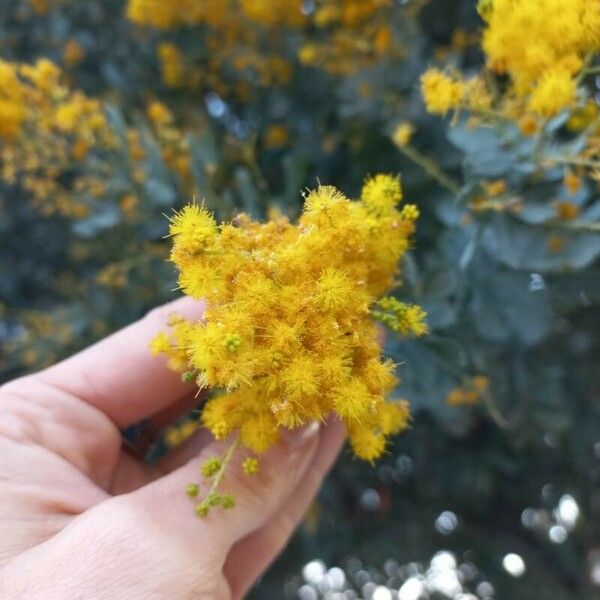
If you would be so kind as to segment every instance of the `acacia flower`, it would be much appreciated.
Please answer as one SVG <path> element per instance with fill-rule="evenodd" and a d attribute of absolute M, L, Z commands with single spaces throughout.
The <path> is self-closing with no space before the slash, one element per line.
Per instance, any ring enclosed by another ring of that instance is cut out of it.
<path fill-rule="evenodd" d="M 427 111 L 433 114 L 446 114 L 448 111 L 459 108 L 465 94 L 466 88 L 463 82 L 455 80 L 438 69 L 432 68 L 424 73 L 421 77 L 421 88 Z"/>
<path fill-rule="evenodd" d="M 278 442 L 280 431 L 327 418 L 328 413 L 335 413 L 345 422 L 353 450 L 358 457 L 371 462 L 384 453 L 388 436 L 406 428 L 410 414 L 406 402 L 386 400 L 396 385 L 395 364 L 383 358 L 376 323 L 379 319 L 401 334 L 422 335 L 426 330 L 422 309 L 383 296 L 396 285 L 399 258 L 408 250 L 419 210 L 413 204 L 397 208 L 403 196 L 399 178 L 379 174 L 365 183 L 360 201 L 351 201 L 333 187 L 323 186 L 308 194 L 297 226 L 281 215 L 261 224 L 242 213 L 232 222 L 218 225 L 206 208 L 191 204 L 172 217 L 169 230 L 173 242 L 171 259 L 179 269 L 179 285 L 185 294 L 206 300 L 207 306 L 201 322 L 174 318 L 168 344 L 162 332 L 152 344 L 152 351 L 169 355 L 169 366 L 185 374 L 192 373 L 199 387 L 213 390 L 201 413 L 201 422 L 218 439 L 235 439 L 226 454 L 209 460 L 201 469 L 205 477 L 214 479 L 210 494 L 215 493 L 235 448 L 240 446 L 252 455 L 243 462 L 243 470 L 250 475 L 259 469 L 256 457 Z M 204 499 L 197 513 L 205 515 L 211 503 Z"/>

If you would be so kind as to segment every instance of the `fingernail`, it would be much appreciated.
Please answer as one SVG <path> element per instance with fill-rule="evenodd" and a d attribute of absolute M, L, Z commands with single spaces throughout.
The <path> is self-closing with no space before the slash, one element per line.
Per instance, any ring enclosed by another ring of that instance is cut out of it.
<path fill-rule="evenodd" d="M 202 320 L 206 309 L 206 302 L 203 300 L 198 300 L 187 296 L 185 296 L 169 303 L 170 310 L 166 311 L 167 322 L 174 315 L 180 316 L 187 319 Z"/>
<path fill-rule="evenodd" d="M 287 429 L 282 429 L 281 436 L 283 443 L 291 449 L 298 449 L 310 443 L 318 434 L 320 430 L 320 422 L 312 422 L 302 427 L 291 430 Z"/>

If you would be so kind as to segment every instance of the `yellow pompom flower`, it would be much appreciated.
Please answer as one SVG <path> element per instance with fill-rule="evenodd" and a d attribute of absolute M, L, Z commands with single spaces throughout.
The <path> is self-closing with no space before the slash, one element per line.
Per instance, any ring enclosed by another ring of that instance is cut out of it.
<path fill-rule="evenodd" d="M 352 297 L 355 285 L 345 272 L 339 269 L 331 268 L 327 268 L 320 277 L 316 284 L 315 297 L 317 304 L 327 311 L 332 311 L 343 310 L 347 305 L 348 299 Z"/>
<path fill-rule="evenodd" d="M 583 130 L 597 119 L 600 111 L 595 101 L 590 100 L 583 106 L 573 111 L 566 125 L 569 130 L 574 132 L 578 132 Z"/>
<path fill-rule="evenodd" d="M 568 172 L 564 178 L 564 184 L 570 194 L 575 195 L 580 190 L 582 185 L 582 181 L 580 177 L 576 174 L 572 172 Z"/>
<path fill-rule="evenodd" d="M 515 95 L 520 98 L 527 98 L 530 94 L 529 107 L 534 113 L 546 117 L 552 116 L 571 105 L 574 98 L 575 86 L 574 77 L 581 70 L 586 56 L 597 52 L 600 48 L 600 3 L 588 0 L 479 0 L 480 13 L 487 23 L 482 44 L 491 70 L 510 77 Z"/>
<path fill-rule="evenodd" d="M 0 138 L 14 138 L 20 132 L 23 121 L 25 120 L 26 112 L 23 106 L 16 102 L 4 100 L 0 98 Z"/>
<path fill-rule="evenodd" d="M 162 78 L 166 86 L 172 88 L 177 87 L 182 85 L 184 81 L 184 59 L 182 54 L 178 47 L 171 43 L 164 42 L 159 45 L 157 49 L 157 54 L 160 61 L 160 65 Z"/>
<path fill-rule="evenodd" d="M 164 125 L 172 121 L 172 115 L 168 108 L 162 103 L 157 101 L 153 101 L 148 107 L 147 112 L 149 119 L 156 125 Z"/>
<path fill-rule="evenodd" d="M 391 214 L 402 199 L 403 195 L 399 178 L 393 177 L 389 175 L 381 174 L 367 180 L 362 188 L 361 198 L 368 210 L 372 211 L 379 215 Z"/>
<path fill-rule="evenodd" d="M 170 220 L 169 233 L 173 238 L 173 246 L 170 259 L 181 269 L 190 264 L 193 257 L 206 250 L 215 238 L 218 232 L 217 225 L 212 215 L 204 208 L 197 205 L 187 205 L 180 213 L 176 213 Z"/>
<path fill-rule="evenodd" d="M 63 59 L 66 66 L 71 67 L 76 66 L 84 60 L 85 56 L 85 51 L 81 45 L 75 40 L 71 38 L 66 44 L 63 51 Z"/>
<path fill-rule="evenodd" d="M 518 124 L 520 130 L 523 135 L 529 137 L 535 135 L 539 128 L 537 120 L 531 115 L 526 115 L 520 119 Z"/>
<path fill-rule="evenodd" d="M 371 394 L 364 382 L 357 378 L 352 378 L 336 390 L 332 399 L 333 407 L 340 416 L 348 420 L 360 420 L 379 400 Z"/>
<path fill-rule="evenodd" d="M 446 114 L 448 111 L 459 108 L 465 94 L 466 87 L 464 83 L 455 80 L 438 69 L 433 68 L 426 71 L 421 77 L 421 88 L 427 111 L 433 114 Z"/>
<path fill-rule="evenodd" d="M 386 445 L 386 437 L 380 432 L 372 430 L 356 427 L 350 429 L 350 435 L 349 439 L 351 447 L 356 456 L 361 459 L 372 463 L 384 453 Z"/>
<path fill-rule="evenodd" d="M 575 99 L 576 91 L 576 87 L 574 79 L 566 71 L 553 69 L 544 74 L 535 88 L 532 93 L 529 102 L 529 108 L 534 113 L 544 117 L 551 117 L 556 115 L 563 109 L 572 105 Z"/>
<path fill-rule="evenodd" d="M 392 140 L 397 147 L 401 148 L 406 147 L 410 142 L 413 136 L 415 129 L 413 125 L 407 122 L 402 122 L 397 125 L 394 130 L 392 134 Z"/>
<path fill-rule="evenodd" d="M 274 416 L 264 411 L 263 413 L 253 414 L 251 419 L 244 421 L 240 428 L 240 440 L 245 447 L 259 454 L 265 452 L 279 440 L 279 434 L 277 422 Z"/>
<path fill-rule="evenodd" d="M 213 391 L 201 413 L 201 423 L 220 441 L 232 436 L 231 456 L 237 444 L 259 455 L 278 442 L 281 430 L 325 420 L 330 413 L 336 414 L 348 428 L 352 448 L 359 457 L 372 462 L 384 452 L 387 438 L 408 426 L 409 413 L 407 403 L 385 401 L 396 385 L 393 362 L 383 359 L 376 321 L 381 321 L 405 335 L 425 334 L 424 313 L 419 307 L 381 296 L 397 285 L 399 260 L 409 247 L 419 209 L 412 205 L 397 206 L 403 197 L 399 177 L 379 174 L 366 181 L 359 201 L 351 201 L 333 187 L 322 186 L 306 195 L 304 211 L 296 225 L 280 214 L 263 224 L 239 214 L 232 223 L 217 224 L 207 209 L 192 204 L 171 217 L 169 231 L 173 241 L 171 257 L 179 269 L 179 283 L 186 294 L 205 299 L 207 305 L 202 321 L 173 320 L 171 340 L 161 333 L 152 344 L 152 351 L 168 354 L 170 365 Z M 253 459 L 246 459 L 241 469 L 251 473 L 255 468 Z M 230 459 L 220 456 L 222 470 Z M 205 500 L 201 512 L 209 510 Z M 221 470 L 213 476 L 219 482 Z"/>
<path fill-rule="evenodd" d="M 468 380 L 461 386 L 451 389 L 446 396 L 446 401 L 449 406 L 471 406 L 478 403 L 488 391 L 490 381 L 486 376 L 478 375 Z"/>

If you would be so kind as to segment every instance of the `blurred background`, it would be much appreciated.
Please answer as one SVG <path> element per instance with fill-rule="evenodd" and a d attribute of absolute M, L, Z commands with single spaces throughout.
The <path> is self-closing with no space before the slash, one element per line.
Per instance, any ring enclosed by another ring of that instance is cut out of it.
<path fill-rule="evenodd" d="M 224 220 L 243 210 L 261 219 L 280 212 L 295 218 L 302 206 L 302 191 L 324 182 L 355 196 L 366 176 L 380 172 L 401 173 L 406 199 L 421 209 L 416 242 L 404 264 L 401 296 L 426 308 L 431 335 L 416 341 L 388 338 L 388 354 L 399 363 L 399 396 L 411 401 L 413 427 L 397 439 L 374 469 L 343 454 L 290 546 L 257 585 L 252 599 L 406 600 L 600 599 L 600 235 L 597 86 L 591 54 L 578 81 L 578 101 L 559 113 L 536 120 L 514 103 L 508 74 L 490 73 L 481 44 L 485 11 L 494 1 L 440 0 L 0 0 L 0 381 L 55 362 L 175 297 L 175 271 L 169 264 L 166 216 L 196 197 Z M 481 77 L 495 97 L 483 107 L 451 105 L 447 116 L 427 112 L 418 81 L 430 66 L 457 77 Z"/>

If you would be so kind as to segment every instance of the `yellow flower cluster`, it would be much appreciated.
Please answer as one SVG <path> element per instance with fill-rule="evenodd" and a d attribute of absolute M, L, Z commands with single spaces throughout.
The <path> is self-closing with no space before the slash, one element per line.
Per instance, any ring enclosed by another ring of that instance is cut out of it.
<path fill-rule="evenodd" d="M 484 81 L 477 76 L 464 81 L 460 76 L 447 74 L 436 68 L 429 68 L 421 77 L 421 89 L 427 112 L 444 115 L 451 110 L 457 110 L 461 108 L 477 111 L 487 111 L 493 103 L 493 99 Z"/>
<path fill-rule="evenodd" d="M 411 123 L 407 122 L 402 122 L 397 125 L 392 133 L 392 140 L 397 147 L 401 148 L 405 147 L 409 145 L 415 132 L 415 127 Z"/>
<path fill-rule="evenodd" d="M 63 51 L 63 62 L 65 66 L 71 68 L 75 67 L 81 63 L 85 58 L 85 51 L 83 47 L 74 39 L 70 39 L 65 45 Z"/>
<path fill-rule="evenodd" d="M 509 86 L 490 85 L 489 77 L 481 76 L 466 80 L 460 74 L 451 76 L 435 68 L 430 69 L 421 77 L 421 85 L 427 111 L 434 114 L 444 114 L 451 110 L 463 108 L 473 112 L 475 116 L 489 118 L 500 117 L 518 121 L 523 135 L 532 135 L 539 130 L 539 120 L 552 117 L 567 108 L 577 109 L 578 103 L 578 80 L 587 60 L 600 49 L 600 2 L 585 0 L 479 0 L 478 10 L 486 24 L 483 35 L 482 47 L 486 55 L 488 68 L 495 73 L 509 78 Z"/>
<path fill-rule="evenodd" d="M 154 101 L 149 104 L 147 111 L 148 117 L 153 127 L 153 132 L 164 160 L 168 167 L 178 174 L 184 190 L 192 192 L 193 184 L 190 163 L 191 161 L 189 143 L 186 131 L 176 126 L 171 112 L 162 102 Z M 139 143 L 134 129 L 129 135 L 133 143 L 132 150 L 137 150 L 142 156 L 144 152 Z M 146 174 L 141 172 L 141 178 L 145 178 Z"/>
<path fill-rule="evenodd" d="M 306 21 L 301 9 L 303 4 L 298 0 L 237 0 L 233 2 L 223 2 L 219 0 L 129 0 L 127 7 L 127 15 L 130 20 L 140 25 L 148 25 L 162 29 L 169 29 L 182 25 L 206 24 L 214 27 L 233 26 L 235 20 L 246 19 L 248 25 L 254 22 L 269 26 L 285 25 L 300 26 Z"/>
<path fill-rule="evenodd" d="M 448 394 L 446 398 L 447 404 L 451 406 L 471 406 L 478 403 L 488 391 L 489 387 L 489 379 L 482 375 L 478 375 L 471 378 L 462 386 L 452 389 Z"/>
<path fill-rule="evenodd" d="M 184 60 L 182 54 L 176 45 L 172 43 L 165 42 L 158 45 L 157 54 L 159 59 L 162 77 L 163 81 L 167 87 L 174 88 L 181 86 L 184 81 L 185 73 Z"/>
<path fill-rule="evenodd" d="M 137 25 L 167 30 L 183 26 L 203 25 L 202 32 L 198 31 L 208 52 L 201 74 L 196 71 L 184 83 L 189 87 L 200 84 L 209 85 L 219 93 L 235 92 L 241 99 L 247 99 L 257 81 L 262 87 L 289 83 L 296 58 L 302 64 L 316 66 L 334 74 L 354 73 L 382 58 L 398 58 L 404 50 L 390 26 L 393 3 L 389 0 L 320 0 L 310 14 L 305 14 L 301 0 L 235 0 L 228 2 L 217 0 L 128 0 L 126 13 L 129 19 Z M 170 49 L 159 48 L 159 57 L 163 78 L 168 85 L 182 80 L 175 74 L 181 69 L 182 57 L 175 54 L 171 45 Z M 299 40 L 297 56 L 286 41 L 291 34 Z"/>
<path fill-rule="evenodd" d="M 62 70 L 44 58 L 32 65 L 0 61 L 0 179 L 10 185 L 19 185 L 40 211 L 46 214 L 57 213 L 76 219 L 87 217 L 91 201 L 107 197 L 107 185 L 114 168 L 114 155 L 122 150 L 119 146 L 120 141 L 106 119 L 102 102 L 66 86 Z M 166 106 L 158 102 L 150 102 L 147 112 L 154 138 L 167 166 L 179 175 L 182 190 L 193 194 L 188 133 L 176 126 L 172 114 Z M 134 127 L 125 131 L 130 161 L 132 185 L 140 184 L 147 179 L 145 160 L 147 155 L 140 131 Z M 130 196 L 123 205 L 123 213 L 126 218 L 134 215 L 135 196 Z M 171 73 L 169 81 L 175 83 L 175 73 Z"/>
<path fill-rule="evenodd" d="M 404 49 L 396 38 L 390 26 L 393 3 L 389 0 L 321 0 L 312 15 L 313 35 L 307 37 L 299 52 L 298 57 L 301 63 L 318 67 L 336 75 L 352 74 L 382 58 L 400 58 Z"/>
<path fill-rule="evenodd" d="M 199 386 L 218 390 L 205 405 L 200 419 L 218 440 L 235 433 L 242 446 L 255 453 L 263 453 L 278 440 L 280 428 L 292 429 L 335 413 L 345 422 L 355 455 L 370 462 L 384 453 L 387 437 L 406 428 L 409 414 L 406 402 L 385 402 L 397 382 L 392 361 L 382 359 L 373 307 L 383 294 L 395 286 L 399 259 L 408 249 L 419 211 L 413 204 L 397 208 L 403 196 L 397 177 L 379 175 L 365 183 L 360 201 L 351 201 L 333 187 L 323 186 L 307 195 L 304 210 L 296 226 L 283 216 L 261 224 L 242 214 L 233 222 L 219 225 L 204 207 L 189 205 L 171 218 L 170 231 L 173 241 L 171 260 L 179 267 L 179 284 L 185 294 L 208 301 L 202 321 L 194 322 L 174 317 L 170 336 L 161 332 L 152 343 L 152 352 L 168 354 L 170 366 L 196 381 Z M 417 336 L 425 332 L 423 312 L 410 311 L 403 320 L 397 315 L 398 330 Z M 249 462 L 245 470 L 256 470 Z"/>
<path fill-rule="evenodd" d="M 529 107 L 532 112 L 544 117 L 551 117 L 555 115 L 563 109 L 572 105 L 575 99 L 576 91 L 576 85 L 574 79 L 566 71 L 553 69 L 542 75 L 534 90 L 532 91 L 529 102 Z"/>
<path fill-rule="evenodd" d="M 438 69 L 433 68 L 426 71 L 421 77 L 421 88 L 427 111 L 433 114 L 446 114 L 448 111 L 459 108 L 465 94 L 465 84 L 445 74 Z"/>
<path fill-rule="evenodd" d="M 206 60 L 201 69 L 186 70 L 182 53 L 172 43 L 160 44 L 158 52 L 163 79 L 168 86 L 175 87 L 185 84 L 190 89 L 206 84 L 222 95 L 232 90 L 242 99 L 247 99 L 250 92 L 248 82 L 256 79 L 264 86 L 277 85 L 288 82 L 292 73 L 290 63 L 283 56 L 283 41 L 279 35 L 272 36 L 273 28 L 301 28 L 306 21 L 300 0 L 236 0 L 228 3 L 217 0 L 129 0 L 127 7 L 127 17 L 137 25 L 167 30 L 183 26 L 203 25 L 201 36 L 206 50 Z M 239 76 L 231 89 L 229 80 L 232 69 L 234 73 L 248 75 L 247 79 Z"/>
<path fill-rule="evenodd" d="M 69 191 L 60 184 L 59 176 L 64 171 L 74 172 L 73 163 L 81 162 L 92 148 L 110 147 L 112 136 L 105 119 L 101 103 L 77 91 L 72 91 L 63 85 L 61 71 L 56 65 L 44 58 L 32 65 L 11 63 L 0 60 L 0 162 L 2 166 L 1 178 L 9 184 L 19 183 L 29 192 L 35 202 L 47 211 L 57 210 L 72 216 L 84 216 L 86 207 L 73 201 L 71 195 L 72 190 L 79 192 L 86 191 L 92 196 L 99 192 L 99 181 L 83 176 L 77 177 Z"/>
<path fill-rule="evenodd" d="M 487 24 L 483 38 L 483 48 L 487 55 L 489 67 L 495 72 L 510 75 L 516 96 L 520 98 L 529 97 L 529 110 L 546 118 L 571 105 L 575 97 L 575 76 L 581 69 L 587 55 L 600 50 L 600 2 L 586 0 L 481 0 L 480 12 Z"/>
<path fill-rule="evenodd" d="M 39 15 L 43 15 L 47 14 L 51 7 L 54 2 L 53 0 L 29 0 L 29 4 L 30 4 L 34 12 Z"/>

